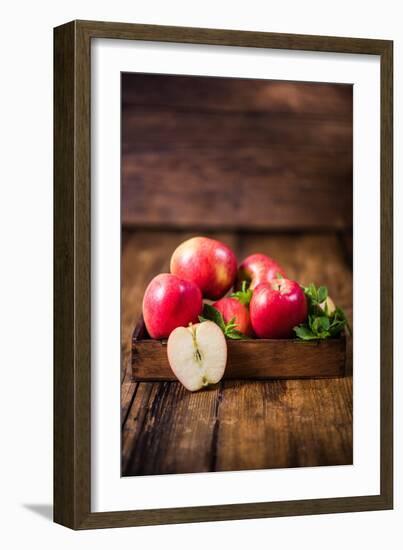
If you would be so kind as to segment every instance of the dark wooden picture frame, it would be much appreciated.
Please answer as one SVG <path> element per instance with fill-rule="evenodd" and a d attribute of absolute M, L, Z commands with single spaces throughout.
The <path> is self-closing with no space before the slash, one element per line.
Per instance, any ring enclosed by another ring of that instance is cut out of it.
<path fill-rule="evenodd" d="M 391 509 L 393 505 L 393 113 L 393 41 L 297 35 L 83 21 L 74 21 L 56 28 L 54 34 L 54 288 L 54 521 L 74 529 L 117 527 L 330 513 Z M 90 125 L 91 42 L 92 38 L 104 38 L 265 48 L 378 55 L 381 60 L 381 375 L 381 486 L 379 495 L 306 500 L 110 512 L 91 512 L 91 434 L 90 354 L 91 350 L 91 266 Z"/>

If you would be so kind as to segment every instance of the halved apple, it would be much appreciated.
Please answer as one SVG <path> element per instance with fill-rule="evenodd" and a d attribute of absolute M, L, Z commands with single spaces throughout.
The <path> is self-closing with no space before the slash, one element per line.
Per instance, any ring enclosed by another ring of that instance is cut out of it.
<path fill-rule="evenodd" d="M 224 334 L 218 326 L 210 320 L 201 323 L 190 325 L 186 327 L 179 327 L 172 331 L 168 339 L 167 347 L 168 361 L 175 375 L 185 388 L 191 391 L 196 391 L 211 384 L 217 384 L 221 379 L 225 370 L 227 359 L 227 346 Z"/>

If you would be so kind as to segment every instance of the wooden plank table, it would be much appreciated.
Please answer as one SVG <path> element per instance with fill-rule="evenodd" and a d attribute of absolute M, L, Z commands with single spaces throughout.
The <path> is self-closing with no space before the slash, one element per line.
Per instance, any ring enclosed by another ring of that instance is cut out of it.
<path fill-rule="evenodd" d="M 142 295 L 152 276 L 169 269 L 169 257 L 179 242 L 193 235 L 187 232 L 128 231 L 123 233 L 122 250 L 122 475 L 140 475 L 240 470 L 347 464 L 352 464 L 352 390 L 351 339 L 348 340 L 347 377 L 317 380 L 227 381 L 201 392 L 191 393 L 175 382 L 137 383 L 131 379 L 131 339 L 134 326 L 141 311 Z M 350 241 L 343 234 L 331 233 L 217 233 L 213 235 L 233 247 L 239 259 L 257 251 L 271 255 L 284 266 L 289 276 L 304 284 L 312 282 L 327 286 L 334 301 L 344 309 L 352 322 L 352 262 Z"/>

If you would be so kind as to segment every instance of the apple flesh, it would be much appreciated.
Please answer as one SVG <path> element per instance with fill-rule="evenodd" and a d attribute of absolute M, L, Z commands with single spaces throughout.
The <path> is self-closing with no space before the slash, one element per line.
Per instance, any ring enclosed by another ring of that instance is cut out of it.
<path fill-rule="evenodd" d="M 185 327 L 178 327 L 171 334 L 168 340 L 167 347 L 168 361 L 175 375 L 185 388 L 191 391 L 196 391 L 211 384 L 217 384 L 221 379 L 225 370 L 227 359 L 227 344 L 223 333 L 217 325 L 210 320 Z"/>
<path fill-rule="evenodd" d="M 236 325 L 235 329 L 247 336 L 252 336 L 252 329 L 248 307 L 240 302 L 236 297 L 225 297 L 213 304 L 213 305 L 221 314 L 226 324 L 234 318 Z"/>
<path fill-rule="evenodd" d="M 171 274 L 159 274 L 151 281 L 146 290 L 144 295 L 142 308 L 144 321 L 148 332 L 151 338 L 158 339 L 167 338 L 174 329 L 181 326 L 186 326 L 190 323 L 198 322 L 198 317 L 202 311 L 203 305 L 201 291 L 194 283 L 179 278 Z"/>
<path fill-rule="evenodd" d="M 285 278 L 286 276 L 284 269 L 275 260 L 264 254 L 257 253 L 249 256 L 240 264 L 237 277 L 237 287 L 240 287 L 244 280 L 250 283 L 249 288 L 253 290 L 255 288 L 261 283 L 266 283 L 280 276 Z"/>
<path fill-rule="evenodd" d="M 268 283 L 262 283 L 255 288 L 250 305 L 250 314 L 252 327 L 256 335 L 260 338 L 268 338 L 272 339 L 293 337 L 293 328 L 306 320 L 308 312 L 308 306 L 306 297 L 302 289 L 297 282 L 286 279 L 274 279 Z"/>
<path fill-rule="evenodd" d="M 181 278 L 195 283 L 200 289 L 204 297 L 212 300 L 216 300 L 224 296 L 233 285 L 236 277 L 237 267 L 237 261 L 234 252 L 226 245 L 219 241 L 205 237 L 194 237 L 180 244 L 174 252 L 171 258 L 170 267 L 171 273 Z"/>

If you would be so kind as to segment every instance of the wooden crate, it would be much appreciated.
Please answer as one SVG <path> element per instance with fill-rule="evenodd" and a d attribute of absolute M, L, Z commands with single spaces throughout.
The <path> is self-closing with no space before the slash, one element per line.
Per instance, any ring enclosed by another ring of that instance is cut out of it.
<path fill-rule="evenodd" d="M 320 341 L 305 342 L 297 339 L 277 340 L 271 339 L 227 340 L 228 350 L 228 359 L 224 379 L 253 379 L 257 380 L 272 379 L 328 378 L 344 376 L 346 360 L 346 340 L 344 334 L 339 338 Z M 141 317 L 135 328 L 132 339 L 132 373 L 134 381 L 175 381 L 176 378 L 171 369 L 167 357 L 166 340 L 154 340 L 149 337 L 143 320 Z"/>

